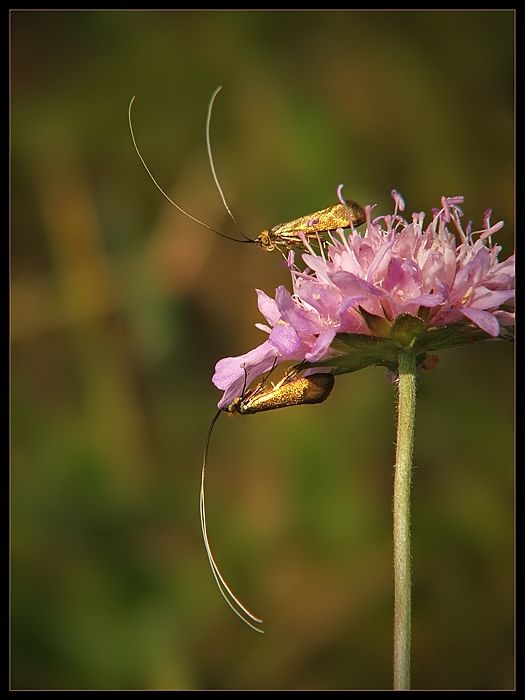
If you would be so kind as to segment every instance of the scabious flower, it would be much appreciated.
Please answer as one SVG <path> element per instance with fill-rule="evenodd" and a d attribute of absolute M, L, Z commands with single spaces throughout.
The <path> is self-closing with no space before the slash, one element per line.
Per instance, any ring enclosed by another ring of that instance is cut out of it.
<path fill-rule="evenodd" d="M 413 213 L 411 222 L 399 215 L 405 209 L 402 197 L 394 190 L 394 214 L 372 218 L 373 206 L 366 207 L 367 225 L 363 235 L 352 229 L 347 236 L 341 228 L 315 250 L 304 236 L 303 271 L 296 266 L 294 253 L 290 250 L 287 262 L 292 278 L 293 295 L 283 285 L 277 288 L 274 300 L 258 289 L 258 308 L 268 323 L 255 325 L 269 335 L 264 343 L 242 356 L 222 359 L 217 363 L 213 383 L 225 392 L 217 406 L 225 408 L 255 379 L 282 361 L 302 362 L 307 367 L 328 366 L 333 373 L 351 372 L 375 363 L 396 372 L 400 348 L 412 350 L 423 367 L 429 359 L 428 352 L 506 335 L 505 327 L 514 325 L 514 313 L 507 306 L 514 296 L 514 256 L 498 262 L 501 246 L 492 243 L 492 236 L 503 227 L 503 222 L 490 225 L 490 210 L 485 212 L 482 230 L 473 232 L 471 221 L 464 232 L 461 222 L 463 196 L 441 198 L 441 209 L 433 209 L 431 222 L 424 228 L 424 212 Z M 343 203 L 340 186 L 337 194 Z"/>

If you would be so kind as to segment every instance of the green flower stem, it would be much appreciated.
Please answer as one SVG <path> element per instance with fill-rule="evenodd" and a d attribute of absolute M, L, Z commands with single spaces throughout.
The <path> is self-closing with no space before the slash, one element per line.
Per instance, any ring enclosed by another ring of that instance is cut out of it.
<path fill-rule="evenodd" d="M 393 666 L 394 690 L 410 689 L 411 612 L 411 572 L 410 549 L 410 495 L 414 434 L 416 394 L 416 358 L 411 352 L 401 352 L 399 359 L 398 404 L 398 417 L 396 459 L 394 482 L 393 511 L 394 577 L 394 639 Z"/>

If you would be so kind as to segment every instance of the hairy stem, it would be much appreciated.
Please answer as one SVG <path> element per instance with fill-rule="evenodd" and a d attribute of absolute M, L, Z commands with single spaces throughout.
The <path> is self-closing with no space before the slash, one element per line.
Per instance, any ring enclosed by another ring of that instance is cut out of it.
<path fill-rule="evenodd" d="M 398 416 L 396 458 L 394 481 L 393 510 L 394 578 L 394 639 L 393 662 L 393 686 L 395 690 L 410 689 L 411 612 L 411 565 L 410 542 L 410 495 L 415 416 L 416 391 L 415 356 L 408 352 L 401 352 L 399 360 L 398 402 Z"/>

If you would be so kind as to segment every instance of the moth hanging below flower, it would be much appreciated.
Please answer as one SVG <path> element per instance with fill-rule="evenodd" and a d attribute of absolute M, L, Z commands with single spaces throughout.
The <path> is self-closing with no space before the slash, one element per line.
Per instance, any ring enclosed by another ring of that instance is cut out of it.
<path fill-rule="evenodd" d="M 156 181 L 139 150 L 136 141 L 132 125 L 131 113 L 135 97 L 131 99 L 128 111 L 128 118 L 131 135 L 134 147 L 146 171 L 155 185 L 166 199 L 178 210 L 192 220 L 220 236 L 229 240 L 241 243 L 251 243 L 266 251 L 279 250 L 283 247 L 287 249 L 294 247 L 304 247 L 304 238 L 315 241 L 322 240 L 324 235 L 339 228 L 350 228 L 357 227 L 366 222 L 366 214 L 364 208 L 354 200 L 343 200 L 327 208 L 275 226 L 263 232 L 255 238 L 248 237 L 239 227 L 227 203 L 216 174 L 211 148 L 210 137 L 210 126 L 213 103 L 222 86 L 220 86 L 214 91 L 209 104 L 206 123 L 206 137 L 208 157 L 213 177 L 224 206 L 233 223 L 242 237 L 242 240 L 232 237 L 220 232 L 186 211 L 172 200 Z"/>
<path fill-rule="evenodd" d="M 316 373 L 308 376 L 295 378 L 288 374 L 276 385 L 269 389 L 260 384 L 254 389 L 243 396 L 237 398 L 226 408 L 220 410 L 230 414 L 237 413 L 244 415 L 253 414 L 298 405 L 316 404 L 324 402 L 330 394 L 334 386 L 335 378 L 331 373 Z"/>
<path fill-rule="evenodd" d="M 317 373 L 304 377 L 296 377 L 294 369 L 284 376 L 282 380 L 270 388 L 264 386 L 264 380 L 251 391 L 244 390 L 241 396 L 237 397 L 228 407 L 219 409 L 211 423 L 206 437 L 201 477 L 200 500 L 200 511 L 201 529 L 206 551 L 212 572 L 220 592 L 230 607 L 241 620 L 251 628 L 260 633 L 265 633 L 253 623 L 262 624 L 263 620 L 257 617 L 246 608 L 234 594 L 222 575 L 215 561 L 208 539 L 205 502 L 205 474 L 209 445 L 213 429 L 221 413 L 246 415 L 293 406 L 321 403 L 327 399 L 333 389 L 335 378 L 331 373 Z"/>

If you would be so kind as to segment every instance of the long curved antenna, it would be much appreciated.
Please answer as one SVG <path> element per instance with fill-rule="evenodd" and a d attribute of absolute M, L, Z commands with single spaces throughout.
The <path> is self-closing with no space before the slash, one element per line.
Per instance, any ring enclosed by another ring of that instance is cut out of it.
<path fill-rule="evenodd" d="M 205 472 L 209 445 L 212 432 L 216 422 L 223 411 L 220 408 L 211 423 L 206 438 L 201 477 L 200 500 L 200 511 L 201 529 L 208 558 L 212 572 L 220 592 L 226 602 L 236 615 L 248 626 L 260 634 L 265 632 L 250 622 L 250 619 L 257 623 L 261 623 L 264 621 L 252 614 L 239 600 L 232 591 L 221 574 L 213 556 L 208 537 L 207 531 L 205 501 Z"/>
<path fill-rule="evenodd" d="M 207 151 L 211 172 L 224 206 L 235 226 L 241 235 L 248 241 L 252 242 L 254 241 L 245 235 L 238 225 L 237 222 L 228 205 L 216 174 L 211 147 L 210 132 L 211 116 L 214 102 L 217 95 L 222 88 L 222 86 L 218 86 L 212 95 L 210 101 L 208 108 L 206 124 L 206 137 Z"/>
<path fill-rule="evenodd" d="M 190 214 L 172 200 L 157 182 L 152 174 L 138 148 L 135 137 L 132 125 L 132 107 L 135 100 L 135 96 L 133 96 L 130 102 L 128 110 L 128 118 L 131 135 L 134 147 L 146 171 L 157 188 L 166 199 L 178 210 L 192 220 L 220 236 L 226 239 L 242 243 L 255 242 L 245 236 L 246 240 L 241 240 L 226 235 L 218 231 L 199 219 Z"/>

